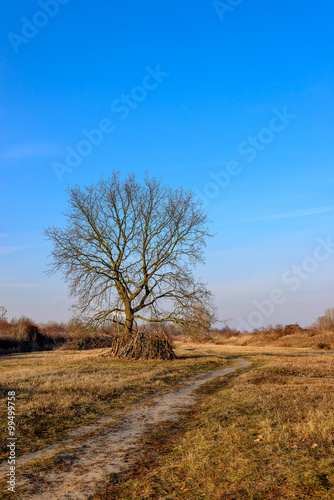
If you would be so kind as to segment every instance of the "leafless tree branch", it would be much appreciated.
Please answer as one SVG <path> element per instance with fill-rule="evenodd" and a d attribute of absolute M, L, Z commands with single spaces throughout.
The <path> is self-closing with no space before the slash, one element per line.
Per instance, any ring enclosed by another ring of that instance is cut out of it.
<path fill-rule="evenodd" d="M 146 176 L 143 185 L 139 184 L 132 173 L 123 181 L 119 172 L 114 172 L 112 176 L 82 189 L 77 186 L 69 189 L 69 207 L 65 214 L 66 222 L 65 227 L 50 227 L 45 230 L 45 237 L 53 242 L 52 260 L 48 274 L 61 271 L 70 288 L 70 294 L 77 298 L 77 311 L 88 318 L 88 325 L 98 326 L 107 321 L 116 321 L 124 325 L 125 333 L 131 333 L 136 319 L 152 322 L 167 321 L 182 324 L 189 318 L 190 311 L 207 301 L 210 296 L 205 284 L 195 281 L 191 270 L 196 264 L 204 262 L 203 249 L 210 234 L 207 225 L 207 217 L 196 200 L 194 193 L 181 188 L 173 189 L 162 184 L 160 180 Z"/>

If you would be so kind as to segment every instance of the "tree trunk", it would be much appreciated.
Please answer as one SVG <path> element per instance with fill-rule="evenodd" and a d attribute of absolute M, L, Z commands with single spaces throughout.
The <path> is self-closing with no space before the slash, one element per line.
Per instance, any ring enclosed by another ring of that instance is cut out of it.
<path fill-rule="evenodd" d="M 124 328 L 124 334 L 126 337 L 130 337 L 132 335 L 133 331 L 134 314 L 132 309 L 130 305 L 126 305 L 125 308 L 126 314 L 126 318 Z"/>

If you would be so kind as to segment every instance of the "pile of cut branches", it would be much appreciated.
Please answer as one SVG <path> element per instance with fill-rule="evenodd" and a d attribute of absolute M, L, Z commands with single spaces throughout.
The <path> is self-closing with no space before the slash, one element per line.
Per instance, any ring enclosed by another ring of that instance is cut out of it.
<path fill-rule="evenodd" d="M 176 354 L 174 353 L 172 345 L 167 336 L 160 336 L 157 334 L 153 336 L 147 334 L 143 332 L 137 332 L 129 337 L 122 335 L 118 335 L 114 337 L 111 348 L 104 356 L 110 356 L 125 359 L 147 360 L 151 359 L 172 360 L 177 358 Z"/>

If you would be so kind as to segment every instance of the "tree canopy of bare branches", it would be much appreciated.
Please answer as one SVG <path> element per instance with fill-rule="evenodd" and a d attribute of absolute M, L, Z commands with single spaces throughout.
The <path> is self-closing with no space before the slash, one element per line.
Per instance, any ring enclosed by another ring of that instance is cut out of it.
<path fill-rule="evenodd" d="M 52 260 L 48 274 L 61 271 L 70 287 L 70 294 L 78 300 L 76 306 L 80 315 L 87 319 L 87 325 L 97 327 L 108 321 L 114 321 L 123 325 L 125 334 L 131 334 L 136 321 L 184 323 L 192 310 L 198 310 L 199 305 L 207 302 L 210 293 L 204 284 L 194 278 L 192 270 L 196 264 L 204 262 L 204 248 L 209 234 L 207 217 L 193 192 L 182 188 L 174 189 L 162 184 L 161 180 L 146 175 L 144 182 L 140 184 L 133 173 L 123 180 L 119 172 L 114 171 L 111 177 L 99 181 L 83 189 L 79 187 L 68 188 L 69 208 L 65 214 L 66 224 L 62 227 L 50 227 L 44 230 L 46 238 L 53 242 Z"/>

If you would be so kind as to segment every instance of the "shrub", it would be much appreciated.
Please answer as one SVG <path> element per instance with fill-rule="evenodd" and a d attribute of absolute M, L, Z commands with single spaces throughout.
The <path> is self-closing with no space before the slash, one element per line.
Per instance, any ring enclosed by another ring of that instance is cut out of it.
<path fill-rule="evenodd" d="M 328 343 L 320 342 L 317 345 L 317 347 L 320 349 L 331 350 L 331 346 Z"/>
<path fill-rule="evenodd" d="M 25 320 L 18 323 L 17 327 L 14 331 L 14 338 L 19 342 L 30 342 L 39 345 L 43 344 L 43 336 L 40 332 L 37 325 Z"/>
<path fill-rule="evenodd" d="M 113 346 L 113 337 L 104 335 L 95 334 L 84 334 L 80 333 L 75 335 L 70 338 L 63 344 L 61 348 L 67 350 L 85 350 L 101 348 L 107 348 Z"/>
<path fill-rule="evenodd" d="M 0 354 L 9 354 L 14 353 L 47 350 L 53 349 L 65 341 L 65 338 L 59 337 L 52 337 L 42 330 L 28 318 L 22 318 L 18 320 L 13 320 L 10 322 L 4 320 L 0 321 Z"/>

